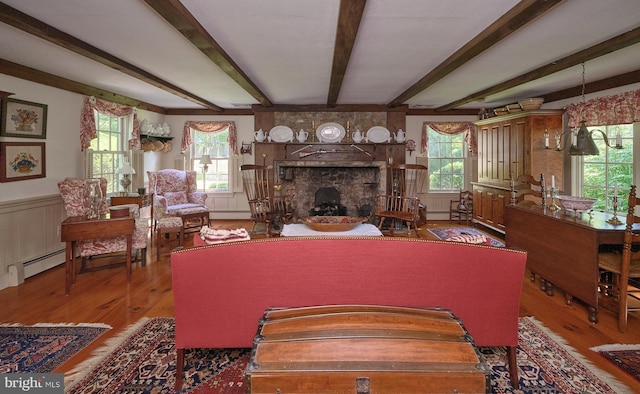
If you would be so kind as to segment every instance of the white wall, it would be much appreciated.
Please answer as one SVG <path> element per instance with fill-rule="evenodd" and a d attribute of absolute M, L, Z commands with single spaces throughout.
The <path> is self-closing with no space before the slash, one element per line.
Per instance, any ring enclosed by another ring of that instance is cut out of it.
<path fill-rule="evenodd" d="M 77 94 L 0 74 L 0 90 L 16 93 L 9 97 L 47 105 L 47 127 L 45 140 L 29 138 L 0 137 L 0 141 L 7 142 L 45 142 L 46 177 L 28 180 L 0 183 L 0 202 L 30 197 L 58 194 L 57 183 L 68 176 L 75 177 L 81 176 L 83 172 L 83 155 L 80 149 L 80 117 L 83 96 Z"/>

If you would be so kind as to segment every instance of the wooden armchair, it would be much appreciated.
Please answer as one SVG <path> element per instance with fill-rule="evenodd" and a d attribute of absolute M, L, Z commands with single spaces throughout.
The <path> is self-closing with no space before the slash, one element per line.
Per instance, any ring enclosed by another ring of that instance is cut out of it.
<path fill-rule="evenodd" d="M 82 216 L 86 215 L 87 211 L 83 203 L 83 199 L 86 180 L 82 178 L 69 178 L 69 177 L 58 183 L 58 187 L 62 198 L 67 217 Z M 121 237 L 79 241 L 77 246 L 82 259 L 81 272 L 85 270 L 87 265 L 87 259 L 94 256 L 126 251 L 126 238 L 122 235 Z M 135 219 L 135 229 L 132 239 L 132 248 L 140 252 L 140 261 L 143 266 L 146 264 L 146 253 L 148 233 L 148 224 L 146 220 L 142 219 L 139 220 L 139 208 L 137 204 L 129 204 L 128 206 Z M 99 214 L 105 214 L 109 211 L 106 202 L 106 188 L 107 182 L 105 178 L 99 178 L 103 199 L 100 205 Z"/>
<path fill-rule="evenodd" d="M 463 191 L 461 189 L 458 200 L 450 200 L 450 221 L 457 219 L 460 224 L 464 219 L 467 226 L 469 222 L 471 220 L 473 213 L 473 196 L 472 192 L 467 190 Z"/>
<path fill-rule="evenodd" d="M 634 278 L 640 278 L 640 237 L 640 233 L 632 231 L 634 224 L 640 224 L 640 217 L 636 213 L 640 203 L 640 199 L 636 195 L 636 186 L 632 185 L 628 200 L 628 211 L 622 249 L 622 253 L 598 253 L 600 272 L 610 273 L 607 277 L 611 278 L 610 282 L 603 284 L 606 289 L 603 299 L 603 306 L 610 304 L 618 314 L 618 328 L 620 332 L 625 332 L 627 327 L 627 316 L 629 311 L 640 311 L 640 290 L 636 289 L 630 290 L 629 279 Z"/>
<path fill-rule="evenodd" d="M 244 191 L 248 200 L 253 227 L 251 233 L 255 232 L 257 223 L 264 223 L 267 236 L 271 236 L 273 228 L 280 222 L 285 223 L 289 216 L 287 205 L 284 197 L 280 196 L 274 196 L 274 190 L 272 182 L 273 173 L 272 168 L 259 165 L 241 165 L 241 171 Z"/>
<path fill-rule="evenodd" d="M 391 224 L 389 234 L 394 235 L 395 221 L 400 221 L 405 223 L 407 227 L 407 236 L 411 235 L 412 229 L 420 219 L 420 201 L 419 197 L 428 175 L 428 170 L 426 166 L 415 164 L 397 164 L 388 167 L 388 174 L 387 194 L 383 195 L 378 195 L 376 199 L 376 211 L 375 216 L 380 217 L 379 228 L 381 230 L 386 219 L 391 219 Z"/>
<path fill-rule="evenodd" d="M 546 206 L 546 189 L 544 179 L 544 174 L 540 174 L 540 179 L 536 180 L 532 175 L 527 174 L 523 174 L 515 179 L 511 176 L 510 181 L 510 191 L 511 195 L 510 200 L 510 204 L 515 204 L 526 199 L 527 195 L 533 196 L 536 202 L 540 202 L 543 207 Z"/>

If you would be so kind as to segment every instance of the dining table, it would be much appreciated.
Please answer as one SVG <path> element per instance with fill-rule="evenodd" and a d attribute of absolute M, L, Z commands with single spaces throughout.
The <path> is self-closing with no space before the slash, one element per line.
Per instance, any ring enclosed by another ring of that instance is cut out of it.
<path fill-rule="evenodd" d="M 540 281 L 540 289 L 553 297 L 555 288 L 561 289 L 565 296 L 565 303 L 569 305 L 576 298 L 585 303 L 588 309 L 588 320 L 594 323 L 598 323 L 598 307 L 602 304 L 600 288 L 600 273 L 598 263 L 598 252 L 621 249 L 623 242 L 626 215 L 622 213 L 622 219 L 615 221 L 612 213 L 592 210 L 585 212 L 554 209 L 524 201 L 517 204 L 507 205 L 505 209 L 505 243 L 507 248 L 517 248 L 527 251 L 527 268 L 531 274 L 531 280 L 535 281 L 537 276 Z M 636 224 L 633 230 L 640 230 Z"/>

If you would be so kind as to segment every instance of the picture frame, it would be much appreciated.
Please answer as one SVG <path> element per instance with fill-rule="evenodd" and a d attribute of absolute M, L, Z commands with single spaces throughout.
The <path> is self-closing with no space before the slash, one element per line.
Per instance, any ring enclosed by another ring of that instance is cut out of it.
<path fill-rule="evenodd" d="M 8 182 L 25 180 L 46 177 L 46 159 L 45 155 L 46 151 L 44 142 L 0 142 L 0 182 Z"/>
<path fill-rule="evenodd" d="M 21 100 L 9 98 L 4 98 L 2 102 L 0 130 L 0 136 L 11 137 L 30 138 L 45 139 L 47 126 L 47 105 Z"/>

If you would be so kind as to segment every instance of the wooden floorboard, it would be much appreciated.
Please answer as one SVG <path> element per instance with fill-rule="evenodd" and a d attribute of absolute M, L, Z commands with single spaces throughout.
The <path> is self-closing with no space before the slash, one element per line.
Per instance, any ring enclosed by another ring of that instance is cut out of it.
<path fill-rule="evenodd" d="M 110 324 L 113 329 L 59 368 L 56 372 L 65 372 L 85 359 L 108 339 L 143 317 L 173 316 L 173 305 L 171 283 L 169 249 L 165 248 L 157 259 L 155 245 L 147 249 L 147 267 L 141 267 L 134 264 L 131 283 L 127 284 L 124 266 L 87 273 L 78 276 L 69 296 L 64 295 L 64 268 L 59 266 L 28 279 L 20 286 L 0 290 L 0 322 L 28 324 L 43 323 L 83 323 L 96 322 Z M 520 316 L 534 316 L 550 329 L 564 338 L 573 347 L 593 364 L 616 377 L 636 392 L 640 392 L 640 383 L 588 348 L 593 346 L 615 343 L 630 343 L 640 344 L 640 313 L 630 314 L 627 334 L 618 333 L 616 317 L 609 311 L 601 310 L 599 314 L 600 322 L 596 324 L 589 323 L 587 308 L 578 301 L 571 305 L 566 305 L 561 290 L 557 289 L 555 296 L 550 297 L 540 290 L 537 283 L 532 283 L 527 273 L 524 279 Z M 213 226 L 252 228 L 249 221 L 214 221 Z M 420 233 L 422 237 L 433 237 L 426 229 L 432 226 L 451 226 L 456 224 L 445 222 L 431 222 L 421 228 Z M 192 240 L 188 239 L 185 246 L 191 246 Z"/>

